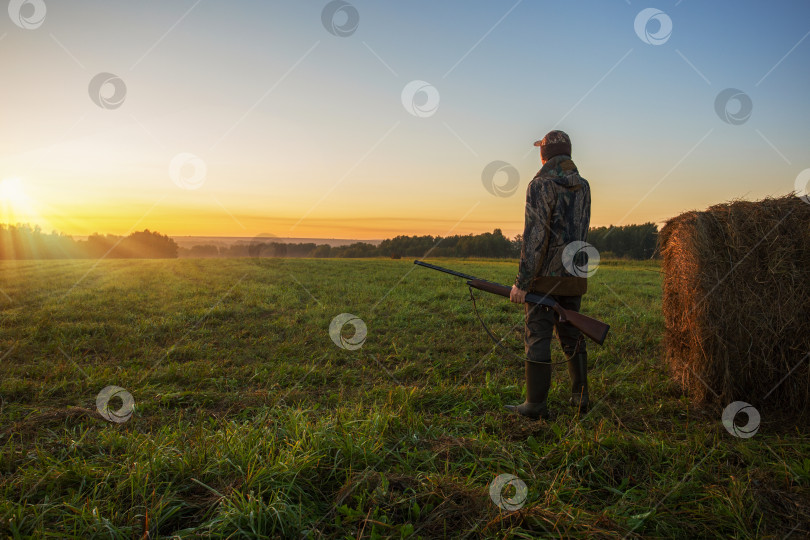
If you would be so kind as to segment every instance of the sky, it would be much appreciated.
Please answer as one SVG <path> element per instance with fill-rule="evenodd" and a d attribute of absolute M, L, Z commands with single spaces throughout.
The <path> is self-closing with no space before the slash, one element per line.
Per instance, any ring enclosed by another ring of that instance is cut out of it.
<path fill-rule="evenodd" d="M 0 222 L 26 222 L 80 237 L 95 232 L 122 234 L 147 228 L 174 235 L 381 239 L 402 234 L 469 234 L 501 229 L 509 237 L 522 231 L 525 190 L 541 163 L 533 142 L 552 129 L 564 129 L 573 139 L 572 157 L 592 188 L 592 227 L 654 222 L 735 198 L 759 199 L 803 189 L 810 160 L 810 2 L 601 0 L 560 2 L 533 0 L 292 1 L 204 0 L 141 1 L 109 0 L 11 0 L 0 14 L 0 202 Z"/>

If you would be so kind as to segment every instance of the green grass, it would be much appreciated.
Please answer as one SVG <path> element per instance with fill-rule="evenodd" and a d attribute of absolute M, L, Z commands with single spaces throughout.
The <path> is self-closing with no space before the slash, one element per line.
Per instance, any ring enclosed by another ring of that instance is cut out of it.
<path fill-rule="evenodd" d="M 670 379 L 662 357 L 661 275 L 657 263 L 604 261 L 590 281 L 582 310 L 613 325 L 605 346 L 589 345 L 591 397 L 599 404 L 581 421 L 568 408 L 569 382 L 565 365 L 556 366 L 549 402 L 558 415 L 552 422 L 533 422 L 504 413 L 502 405 L 522 400 L 522 365 L 495 349 L 477 323 L 464 282 L 399 260 L 225 260 L 4 262 L 0 267 L 0 357 L 0 537 L 119 538 L 196 537 L 427 538 L 457 536 L 512 538 L 561 537 L 803 537 L 810 529 L 810 440 L 807 429 L 771 423 L 765 413 L 760 431 L 751 439 L 733 438 L 720 423 L 720 410 L 695 408 Z M 515 350 L 521 347 L 523 309 L 500 298 L 476 293 L 484 319 Z M 109 423 L 95 411 L 96 395 L 107 385 L 118 385 L 132 393 L 137 408 L 129 422 Z M 489 483 L 500 473 L 514 474 L 529 486 L 526 503 L 518 512 L 503 512 L 489 499 Z M 353 313 L 367 324 L 368 338 L 360 350 L 342 350 L 329 338 L 329 322 L 340 313 Z M 503 283 L 513 282 L 516 262 L 446 261 L 438 263 Z M 554 361 L 565 360 L 555 343 Z"/>

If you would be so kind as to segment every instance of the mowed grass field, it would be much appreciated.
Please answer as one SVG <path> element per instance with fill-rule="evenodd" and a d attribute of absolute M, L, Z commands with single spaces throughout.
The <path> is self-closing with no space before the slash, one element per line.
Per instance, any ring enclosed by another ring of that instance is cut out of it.
<path fill-rule="evenodd" d="M 578 421 L 567 404 L 570 387 L 565 364 L 556 366 L 549 402 L 556 419 L 534 422 L 507 414 L 501 406 L 523 400 L 523 365 L 494 347 L 478 324 L 463 280 L 414 266 L 410 260 L 185 259 L 153 261 L 25 261 L 0 263 L 0 537 L 119 538 L 200 537 L 233 538 L 641 537 L 706 538 L 806 537 L 810 532 L 810 439 L 806 428 L 773 421 L 763 412 L 760 430 L 752 439 L 733 438 L 721 424 L 721 408 L 696 408 L 669 377 L 663 358 L 660 267 L 654 262 L 604 261 L 590 280 L 582 311 L 613 325 L 605 346 L 588 345 L 593 411 Z M 476 291 L 481 314 L 508 346 L 521 352 L 523 308 Z M 109 384 L 123 387 L 134 397 L 134 415 L 124 423 L 111 423 L 96 413 L 96 395 Z M 522 508 L 512 513 L 499 508 L 490 497 L 489 484 L 502 473 L 515 474 L 529 489 Z M 345 312 L 365 322 L 368 337 L 360 350 L 341 349 L 329 338 L 330 321 Z M 432 262 L 503 283 L 513 282 L 516 262 L 440 260 Z M 554 343 L 555 362 L 565 360 Z"/>

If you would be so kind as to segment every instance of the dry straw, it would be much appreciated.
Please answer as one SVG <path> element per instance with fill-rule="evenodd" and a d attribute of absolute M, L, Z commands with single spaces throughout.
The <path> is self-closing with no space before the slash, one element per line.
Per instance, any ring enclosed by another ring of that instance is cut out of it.
<path fill-rule="evenodd" d="M 708 210 L 687 212 L 668 221 L 659 234 L 664 274 L 663 310 L 666 328 L 666 357 L 673 374 L 696 402 L 714 402 L 725 405 L 733 401 L 745 401 L 761 408 L 790 408 L 795 412 L 805 409 L 810 402 L 810 266 L 810 204 L 794 195 L 754 202 L 736 201 L 712 206 Z"/>

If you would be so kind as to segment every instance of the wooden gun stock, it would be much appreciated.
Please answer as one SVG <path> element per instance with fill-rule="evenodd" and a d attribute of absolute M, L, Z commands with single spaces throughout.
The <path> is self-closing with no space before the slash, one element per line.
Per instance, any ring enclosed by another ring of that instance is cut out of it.
<path fill-rule="evenodd" d="M 582 332 L 586 336 L 601 346 L 606 339 L 610 326 L 596 319 L 587 316 L 575 311 L 567 310 L 558 304 L 553 308 L 560 316 L 560 320 L 571 324 Z"/>
<path fill-rule="evenodd" d="M 603 322 L 574 311 L 565 309 L 550 297 L 532 293 L 527 293 L 525 302 L 544 305 L 553 309 L 560 316 L 560 321 L 569 323 L 579 330 L 586 336 L 601 346 L 606 339 L 610 326 Z M 483 291 L 509 298 L 511 291 L 511 287 L 478 279 L 467 280 L 469 286 Z"/>

